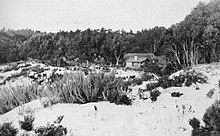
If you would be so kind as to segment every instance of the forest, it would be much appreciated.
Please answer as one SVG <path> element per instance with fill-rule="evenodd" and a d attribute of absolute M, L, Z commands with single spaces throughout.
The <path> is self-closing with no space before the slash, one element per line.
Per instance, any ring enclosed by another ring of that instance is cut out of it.
<path fill-rule="evenodd" d="M 176 69 L 188 68 L 198 64 L 215 62 L 220 60 L 220 0 L 214 0 L 207 3 L 201 2 L 192 10 L 190 14 L 186 16 L 184 20 L 175 24 L 168 28 L 161 26 L 157 26 L 153 28 L 140 30 L 135 33 L 131 30 L 128 32 L 121 30 L 114 31 L 110 29 L 102 28 L 93 30 L 88 28 L 89 29 L 83 31 L 79 30 L 73 31 L 60 31 L 56 33 L 49 33 L 30 30 L 32 29 L 14 30 L 2 28 L 0 32 L 0 64 L 22 60 L 26 60 L 30 58 L 34 59 L 45 60 L 55 65 L 59 59 L 65 57 L 68 61 L 75 60 L 82 62 L 88 61 L 93 63 L 96 62 L 101 62 L 108 65 L 112 64 L 114 65 L 123 64 L 124 61 L 123 56 L 127 53 L 153 53 L 157 56 L 165 56 L 168 62 Z"/>

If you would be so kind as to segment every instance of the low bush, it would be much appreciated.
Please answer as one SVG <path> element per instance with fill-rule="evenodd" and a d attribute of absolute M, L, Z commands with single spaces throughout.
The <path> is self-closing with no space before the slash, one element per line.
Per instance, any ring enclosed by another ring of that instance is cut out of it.
<path fill-rule="evenodd" d="M 144 82 L 142 81 L 148 81 L 154 78 L 154 75 L 150 73 L 144 72 L 146 73 L 142 74 L 142 76 L 140 78 L 136 77 L 137 78 L 133 77 L 135 78 L 129 78 L 129 82 L 128 80 L 126 83 L 127 86 L 136 85 L 140 85 Z"/>
<path fill-rule="evenodd" d="M 143 83 L 142 79 L 139 78 L 135 78 L 132 82 L 133 85 L 141 85 Z"/>
<path fill-rule="evenodd" d="M 49 125 L 45 127 L 43 126 L 44 127 L 39 127 L 35 129 L 35 133 L 39 135 L 37 136 L 63 136 L 67 134 L 67 129 L 61 125 L 56 126 L 53 124 L 51 125 Z"/>
<path fill-rule="evenodd" d="M 215 90 L 216 89 L 211 89 L 206 95 L 208 96 L 206 97 L 212 98 L 213 94 L 214 96 Z"/>
<path fill-rule="evenodd" d="M 200 122 L 197 118 L 193 117 L 195 118 L 189 120 L 189 123 L 193 129 L 192 132 L 191 136 L 203 136 L 201 135 L 202 133 L 202 132 L 200 128 L 201 126 L 200 127 Z M 204 136 L 206 136 L 205 134 Z"/>
<path fill-rule="evenodd" d="M 2 72 L 6 72 L 14 70 L 18 70 L 19 69 L 18 64 L 14 63 L 11 64 L 2 70 Z"/>
<path fill-rule="evenodd" d="M 84 103 L 102 101 L 106 101 L 115 102 L 115 103 L 119 102 L 122 96 L 127 97 L 122 95 L 125 95 L 125 91 L 123 90 L 125 87 L 125 82 L 120 78 L 116 78 L 115 75 L 111 74 L 97 73 L 91 73 L 86 76 L 83 72 L 78 72 L 76 73 L 65 73 L 63 78 L 60 80 L 56 81 L 52 84 L 48 86 L 48 89 L 55 92 L 61 100 L 62 102 L 67 103 Z"/>
<path fill-rule="evenodd" d="M 208 108 L 203 116 L 203 121 L 205 126 L 201 126 L 199 120 L 194 118 L 189 121 L 189 123 L 192 127 L 193 128 L 192 132 L 192 136 L 215 136 L 220 135 L 220 105 L 220 101 L 218 100 Z"/>
<path fill-rule="evenodd" d="M 131 81 L 127 81 L 123 84 L 126 86 L 131 86 L 132 84 L 132 82 Z"/>
<path fill-rule="evenodd" d="M 150 92 L 150 98 L 153 102 L 156 101 L 158 96 L 160 96 L 161 92 L 158 90 L 154 90 Z"/>
<path fill-rule="evenodd" d="M 82 71 L 77 73 L 68 73 L 64 74 L 63 78 L 55 81 L 52 83 L 45 86 L 41 86 L 37 84 L 35 84 L 11 87 L 4 87 L 0 88 L 0 114 L 6 113 L 14 108 L 31 101 L 36 99 L 45 97 L 49 98 L 48 101 L 44 101 L 43 103 L 45 107 L 55 104 L 59 102 L 70 103 L 84 103 L 102 101 L 108 101 L 113 102 L 119 104 L 131 104 L 128 97 L 127 98 L 126 91 L 127 87 L 124 81 L 120 78 L 115 77 L 113 74 L 95 73 L 88 74 L 87 77 Z"/>
<path fill-rule="evenodd" d="M 49 107 L 55 104 L 62 102 L 59 97 L 53 96 L 52 97 L 48 97 L 41 100 L 41 102 L 44 107 L 45 108 Z"/>
<path fill-rule="evenodd" d="M 126 96 L 128 95 L 121 93 L 117 92 L 117 90 L 107 90 L 107 91 L 103 93 L 104 99 L 105 101 L 109 101 L 110 103 L 114 103 L 118 105 L 124 105 L 122 104 L 127 105 L 131 105 L 132 103 L 131 99 Z"/>
<path fill-rule="evenodd" d="M 208 78 L 206 76 L 199 72 L 197 72 L 194 70 L 186 72 L 185 77 L 186 81 L 185 85 L 188 86 L 192 85 L 194 82 L 194 84 L 199 83 L 206 83 Z"/>
<path fill-rule="evenodd" d="M 146 85 L 146 90 L 150 90 L 149 91 L 159 87 L 159 83 L 157 82 L 155 83 L 150 83 Z"/>
<path fill-rule="evenodd" d="M 38 65 L 36 66 L 30 67 L 30 70 L 37 73 L 41 73 L 45 71 L 44 68 L 41 68 L 40 65 Z"/>
<path fill-rule="evenodd" d="M 6 122 L 8 123 L 3 123 L 3 125 L 0 125 L 0 136 L 16 136 L 16 135 L 18 131 L 17 129 L 12 126 L 12 123 L 10 123 Z"/>
<path fill-rule="evenodd" d="M 43 90 L 43 88 L 36 84 L 28 84 L 30 85 L 17 86 L 1 87 L 0 90 L 0 114 L 6 113 L 7 112 L 11 110 L 16 107 L 20 106 L 22 104 L 27 103 L 38 98 L 47 96 L 47 95 Z"/>
<path fill-rule="evenodd" d="M 162 76 L 163 75 L 162 70 L 163 67 L 161 67 L 155 63 L 149 63 L 143 67 L 142 70 L 147 73 L 153 73 L 159 76 Z"/>
<path fill-rule="evenodd" d="M 177 92 L 172 92 L 171 95 L 173 97 L 179 97 L 183 95 L 183 93 Z"/>
<path fill-rule="evenodd" d="M 59 115 L 61 116 L 58 116 L 56 120 L 53 122 L 56 124 L 60 124 L 64 117 L 64 115 Z"/>
<path fill-rule="evenodd" d="M 188 87 L 192 85 L 192 84 L 201 83 L 206 83 L 207 81 L 207 77 L 205 76 L 201 73 L 197 72 L 194 70 L 190 71 L 189 71 L 185 73 L 183 73 L 171 79 L 167 76 L 164 76 L 160 78 L 159 79 L 157 83 L 151 83 L 147 85 L 147 89 L 150 90 L 152 90 L 158 87 L 161 87 L 165 89 L 171 87 L 180 87 L 184 86 L 184 85 Z"/>
<path fill-rule="evenodd" d="M 154 77 L 154 75 L 150 73 L 145 72 L 145 73 L 141 75 L 141 80 L 144 81 L 148 81 L 153 79 Z"/>
<path fill-rule="evenodd" d="M 23 121 L 19 121 L 19 122 L 21 129 L 28 131 L 34 130 L 33 129 L 33 123 L 35 119 L 33 116 L 29 115 L 25 115 L 24 118 L 24 120 Z"/>

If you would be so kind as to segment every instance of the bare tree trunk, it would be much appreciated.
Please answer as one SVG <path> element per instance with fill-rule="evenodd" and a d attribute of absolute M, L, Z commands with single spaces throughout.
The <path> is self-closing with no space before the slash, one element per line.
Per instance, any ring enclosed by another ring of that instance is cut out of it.
<path fill-rule="evenodd" d="M 120 65 L 119 64 L 119 60 L 121 56 L 122 52 L 122 49 L 117 57 L 116 52 L 114 52 L 114 53 L 116 60 L 116 66 Z"/>
<path fill-rule="evenodd" d="M 120 65 L 119 64 L 119 58 L 121 57 L 116 57 L 116 66 Z"/>
<path fill-rule="evenodd" d="M 188 47 L 186 43 L 181 46 L 183 46 L 184 54 L 185 58 L 182 60 L 185 60 L 184 64 L 186 68 L 187 67 L 189 66 L 189 58 Z"/>
<path fill-rule="evenodd" d="M 176 58 L 179 66 L 181 66 L 181 65 L 180 59 L 178 55 L 178 51 L 175 46 L 174 49 L 173 47 L 171 51 L 175 54 L 175 58 Z"/>

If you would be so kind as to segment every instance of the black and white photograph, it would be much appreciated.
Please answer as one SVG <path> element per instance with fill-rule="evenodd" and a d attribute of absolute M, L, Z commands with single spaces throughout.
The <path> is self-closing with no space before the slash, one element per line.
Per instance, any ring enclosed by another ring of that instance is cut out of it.
<path fill-rule="evenodd" d="M 0 0 L 0 132 L 0 136 L 220 136 L 220 0 Z"/>

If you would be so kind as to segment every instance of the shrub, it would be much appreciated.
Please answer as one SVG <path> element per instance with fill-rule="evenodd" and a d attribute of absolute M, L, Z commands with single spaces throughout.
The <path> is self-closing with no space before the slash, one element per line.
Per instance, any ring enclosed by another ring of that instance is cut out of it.
<path fill-rule="evenodd" d="M 64 115 L 61 115 L 56 118 L 58 119 L 54 121 L 54 123 L 59 124 L 60 124 L 64 117 Z"/>
<path fill-rule="evenodd" d="M 128 95 L 121 93 L 121 94 L 119 93 L 115 90 L 108 90 L 104 92 L 103 93 L 104 99 L 105 101 L 109 101 L 111 103 L 120 104 L 131 105 L 132 103 L 131 99 L 126 96 Z"/>
<path fill-rule="evenodd" d="M 29 115 L 25 115 L 24 117 L 24 121 L 19 121 L 19 122 L 21 129 L 23 129 L 27 131 L 31 131 L 33 128 L 33 123 L 35 119 L 33 116 Z"/>
<path fill-rule="evenodd" d="M 14 70 L 18 70 L 19 69 L 18 64 L 14 63 L 11 64 L 5 68 L 4 68 L 2 72 L 6 72 Z"/>
<path fill-rule="evenodd" d="M 158 90 L 154 90 L 150 92 L 150 97 L 153 102 L 157 100 L 157 97 L 162 93 Z"/>
<path fill-rule="evenodd" d="M 18 107 L 18 115 L 23 116 L 29 115 L 33 115 L 36 109 L 31 106 L 26 105 L 22 105 Z"/>
<path fill-rule="evenodd" d="M 152 63 L 147 63 L 147 65 L 146 65 L 141 69 L 145 71 L 143 72 L 146 72 L 153 73 L 157 75 L 162 76 L 163 72 L 162 74 L 162 68 L 164 67 L 160 67 L 158 64 L 154 63 L 150 62 Z"/>
<path fill-rule="evenodd" d="M 201 133 L 202 133 L 200 127 L 200 122 L 197 118 L 193 117 L 195 118 L 189 120 L 189 123 L 193 129 L 192 132 L 191 136 L 202 136 Z M 205 134 L 204 136 L 206 136 Z"/>
<path fill-rule="evenodd" d="M 143 83 L 142 79 L 139 78 L 135 78 L 132 82 L 133 85 L 141 85 Z"/>
<path fill-rule="evenodd" d="M 0 114 L 6 113 L 7 112 L 11 110 L 16 107 L 20 106 L 22 104 L 27 103 L 40 97 L 42 97 L 46 96 L 45 91 L 44 93 L 43 88 L 36 84 L 28 84 L 30 85 L 17 86 L 11 87 L 13 86 L 5 87 L 1 87 L 0 90 Z"/>
<path fill-rule="evenodd" d="M 131 81 L 127 81 L 123 84 L 126 86 L 131 86 L 132 85 Z"/>
<path fill-rule="evenodd" d="M 38 65 L 36 66 L 30 67 L 30 70 L 37 73 L 41 73 L 44 72 L 44 68 L 41 68 L 40 65 Z"/>
<path fill-rule="evenodd" d="M 175 78 L 171 79 L 167 76 L 164 76 L 160 78 L 159 79 L 157 83 L 152 83 L 147 85 L 147 89 L 150 90 L 152 90 L 158 87 L 161 87 L 167 89 L 165 88 L 174 87 L 180 87 L 184 85 L 184 84 L 188 87 L 194 83 L 194 84 L 199 83 L 206 83 L 207 81 L 207 77 L 205 76 L 201 73 L 197 72 L 194 70 L 192 70 L 174 77 Z"/>
<path fill-rule="evenodd" d="M 213 94 L 214 96 L 215 89 L 211 89 L 206 95 L 208 96 L 206 97 L 212 98 Z"/>
<path fill-rule="evenodd" d="M 150 83 L 146 85 L 146 89 L 148 90 L 152 90 L 158 87 L 159 87 L 159 83 L 157 82 L 155 83 Z"/>
<path fill-rule="evenodd" d="M 165 76 L 163 77 L 161 77 L 158 81 L 159 86 L 163 88 L 167 88 L 172 86 L 172 80 L 168 78 L 170 77 Z"/>
<path fill-rule="evenodd" d="M 44 107 L 45 108 L 49 107 L 60 102 L 61 102 L 60 98 L 55 96 L 50 97 L 48 99 L 48 97 L 42 100 L 41 101 L 41 102 Z"/>
<path fill-rule="evenodd" d="M 18 131 L 18 130 L 11 125 L 13 123 L 5 123 L 2 125 L 0 125 L 0 136 L 16 136 L 16 135 Z"/>
<path fill-rule="evenodd" d="M 116 76 L 112 74 L 96 73 L 92 73 L 85 76 L 85 74 L 81 72 L 76 73 L 65 73 L 62 79 L 58 80 L 51 84 L 47 84 L 46 86 L 41 86 L 37 84 L 32 84 L 20 86 L 10 87 L 4 87 L 0 88 L 0 114 L 6 113 L 14 108 L 31 101 L 39 98 L 46 97 L 50 100 L 43 102 L 44 106 L 46 107 L 59 102 L 72 103 L 84 103 L 101 101 L 124 102 L 126 95 L 125 93 L 127 88 L 124 81 L 120 78 L 114 77 Z M 110 94 L 117 94 L 114 99 L 109 97 Z M 127 102 L 123 103 L 127 105 Z M 120 99 L 123 98 L 123 100 Z"/>
<path fill-rule="evenodd" d="M 195 118 L 189 120 L 189 124 L 191 125 L 193 129 L 199 129 L 200 127 L 200 122 L 197 118 L 193 117 Z"/>
<path fill-rule="evenodd" d="M 121 104 L 127 105 L 131 105 L 132 104 L 132 100 L 131 99 L 127 97 L 128 96 L 124 94 L 119 96 L 121 97 L 116 100 L 119 100 L 115 103 L 118 104 L 123 105 Z"/>
<path fill-rule="evenodd" d="M 213 134 L 219 135 L 220 133 L 220 101 L 218 100 L 219 101 L 215 101 L 215 103 L 207 109 L 203 117 L 203 121 L 205 125 L 206 126 L 200 126 L 200 122 L 199 124 L 198 120 L 194 119 L 190 120 L 190 122 L 189 122 L 193 129 L 192 132 L 192 136 L 214 136 Z"/>
<path fill-rule="evenodd" d="M 206 83 L 207 81 L 207 77 L 205 76 L 201 73 L 199 72 L 195 72 L 197 71 L 194 70 L 186 72 L 185 76 L 186 80 L 186 81 L 185 85 L 188 86 L 192 85 L 194 82 L 194 84 L 199 83 Z"/>
<path fill-rule="evenodd" d="M 179 96 L 183 95 L 183 93 L 177 92 L 172 92 L 171 95 L 173 97 L 181 97 Z"/>
<path fill-rule="evenodd" d="M 205 123 L 205 127 L 208 128 L 209 128 L 214 131 L 220 132 L 220 117 L 219 119 L 220 115 L 220 101 L 216 101 L 213 105 L 206 110 L 206 112 L 203 117 L 203 122 Z"/>
<path fill-rule="evenodd" d="M 143 74 L 142 73 L 141 80 L 144 81 L 148 81 L 154 78 L 154 75 L 146 72 Z"/>
<path fill-rule="evenodd" d="M 106 101 L 115 102 L 120 101 L 121 96 L 125 94 L 123 89 L 126 88 L 125 85 L 124 81 L 120 78 L 116 78 L 115 75 L 111 74 L 97 73 L 91 73 L 86 76 L 83 72 L 78 72 L 76 73 L 65 73 L 63 78 L 60 80 L 55 82 L 49 86 L 48 85 L 48 89 L 56 93 L 61 100 L 62 102 L 69 103 L 84 103 L 102 101 Z"/>
<path fill-rule="evenodd" d="M 35 133 L 39 135 L 40 136 L 62 136 L 67 134 L 67 129 L 65 128 L 61 125 L 56 126 L 53 124 L 51 125 L 49 125 L 45 127 L 43 126 L 44 127 L 39 127 L 35 129 Z"/>

